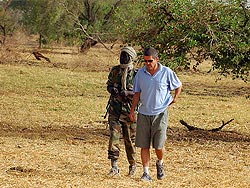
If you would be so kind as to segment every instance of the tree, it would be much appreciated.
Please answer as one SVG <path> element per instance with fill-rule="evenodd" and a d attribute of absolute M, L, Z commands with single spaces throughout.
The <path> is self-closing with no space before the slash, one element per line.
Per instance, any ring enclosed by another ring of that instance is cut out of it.
<path fill-rule="evenodd" d="M 109 0 L 105 1 L 99 0 L 84 0 L 82 1 L 76 0 L 72 1 L 65 1 L 63 4 L 64 7 L 74 24 L 75 28 L 78 32 L 76 33 L 82 42 L 81 47 L 82 52 L 88 49 L 98 43 L 102 43 L 106 47 L 104 43 L 106 41 L 111 41 L 115 39 L 114 34 L 110 34 L 113 30 L 113 26 L 112 19 L 116 9 L 123 5 L 122 0 Z"/>
<path fill-rule="evenodd" d="M 122 0 L 107 0 L 104 2 L 101 0 L 41 0 L 22 0 L 26 2 L 24 13 L 23 21 L 25 25 L 32 33 L 40 35 L 40 40 L 39 45 L 41 48 L 42 43 L 53 41 L 59 41 L 63 39 L 65 41 L 73 41 L 73 42 L 81 45 L 81 51 L 85 50 L 99 42 L 103 44 L 107 40 L 113 40 L 112 37 L 114 34 L 110 35 L 110 32 L 112 32 L 112 24 L 111 20 L 116 8 L 122 5 Z"/>
<path fill-rule="evenodd" d="M 10 0 L 6 0 L 2 2 L 0 2 L 0 32 L 2 36 L 0 39 L 0 44 L 4 45 L 6 42 L 6 40 L 7 36 L 13 34 L 14 30 L 19 26 L 20 16 L 20 12 L 16 10 L 13 10 L 10 5 L 12 1 Z"/>
<path fill-rule="evenodd" d="M 163 63 L 173 68 L 182 66 L 189 69 L 191 59 L 195 59 L 197 63 L 194 68 L 205 60 L 210 59 L 213 63 L 211 68 L 219 70 L 222 75 L 232 75 L 234 78 L 239 77 L 245 81 L 249 79 L 250 59 L 250 10 L 246 8 L 246 4 L 238 0 L 230 1 L 194 0 L 160 0 L 156 1 L 152 0 L 143 0 L 139 1 L 132 1 L 129 6 L 137 7 L 137 12 L 140 16 L 135 19 L 129 19 L 125 16 L 121 16 L 120 12 L 120 23 L 126 23 L 126 29 L 121 29 L 120 33 L 127 43 L 134 43 L 143 47 L 150 45 L 156 47 L 160 53 L 161 59 Z"/>
<path fill-rule="evenodd" d="M 66 22 L 60 22 L 62 21 L 61 16 L 63 12 L 59 1 L 53 0 L 26 0 L 26 5 L 24 11 L 23 23 L 25 24 L 26 28 L 28 28 L 32 34 L 39 34 L 39 48 L 41 48 L 43 43 L 48 43 L 51 41 L 57 40 L 59 36 L 63 36 L 61 31 L 62 25 Z"/>

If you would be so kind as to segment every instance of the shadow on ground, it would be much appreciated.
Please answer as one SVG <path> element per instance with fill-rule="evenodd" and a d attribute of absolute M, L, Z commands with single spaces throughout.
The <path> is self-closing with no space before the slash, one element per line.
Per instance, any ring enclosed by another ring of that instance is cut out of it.
<path fill-rule="evenodd" d="M 109 132 L 105 125 L 99 128 L 93 127 L 78 127 L 70 126 L 54 127 L 50 126 L 46 127 L 30 128 L 25 128 L 12 125 L 4 122 L 0 122 L 0 133 L 2 137 L 19 137 L 31 139 L 40 139 L 45 140 L 49 139 L 56 140 L 63 140 L 68 139 L 73 140 L 77 140 L 90 143 L 92 142 L 96 143 L 104 141 L 102 140 L 107 140 L 109 136 Z M 203 130 L 199 130 L 189 131 L 184 128 L 173 127 L 169 127 L 167 132 L 167 136 L 168 142 L 181 142 L 185 141 L 190 142 L 190 141 L 203 143 L 205 141 L 211 141 L 234 142 L 250 142 L 250 135 L 243 134 L 231 131 L 225 131 L 221 130 L 221 131 L 214 132 Z"/>

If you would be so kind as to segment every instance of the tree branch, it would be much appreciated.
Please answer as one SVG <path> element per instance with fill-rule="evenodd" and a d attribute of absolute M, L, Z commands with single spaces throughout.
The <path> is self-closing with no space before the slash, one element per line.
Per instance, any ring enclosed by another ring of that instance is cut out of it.
<path fill-rule="evenodd" d="M 226 124 L 223 120 L 222 122 L 222 125 L 220 127 L 206 130 L 201 128 L 200 128 L 190 125 L 183 120 L 180 120 L 180 123 L 186 127 L 188 127 L 186 128 L 190 131 L 197 130 L 207 131 L 211 131 L 214 132 L 219 131 L 226 125 L 232 122 L 234 119 L 232 119 L 226 122 Z"/>
<path fill-rule="evenodd" d="M 79 17 L 75 15 L 75 14 L 68 10 L 68 9 L 64 3 L 63 2 L 63 6 L 68 13 L 73 17 L 73 21 L 79 26 L 79 28 L 84 34 L 87 38 L 96 42 L 97 43 L 101 43 L 106 49 L 110 51 L 110 50 L 102 41 L 100 37 L 96 34 L 95 33 L 95 37 L 91 36 L 91 34 L 89 34 L 85 28 L 80 22 L 78 18 Z"/>
<path fill-rule="evenodd" d="M 242 28 L 245 27 L 246 27 L 247 24 L 249 20 L 249 18 L 246 11 L 246 6 L 245 8 L 246 5 L 242 2 L 240 5 L 242 8 L 244 12 L 245 20 L 243 25 Z"/>
<path fill-rule="evenodd" d="M 226 125 L 233 121 L 235 119 L 232 119 L 227 122 L 225 124 L 223 120 L 222 122 L 222 125 L 220 127 L 209 130 L 210 131 L 211 131 L 215 132 L 220 130 Z"/>
<path fill-rule="evenodd" d="M 114 14 L 115 10 L 122 2 L 122 0 L 117 0 L 119 1 L 115 2 L 113 6 L 109 12 L 104 16 L 104 20 L 103 25 L 105 25 L 112 16 Z"/>
<path fill-rule="evenodd" d="M 186 127 L 187 127 L 189 131 L 198 130 L 203 130 L 203 129 L 195 127 L 191 125 L 190 125 L 183 120 L 180 120 L 180 123 Z"/>

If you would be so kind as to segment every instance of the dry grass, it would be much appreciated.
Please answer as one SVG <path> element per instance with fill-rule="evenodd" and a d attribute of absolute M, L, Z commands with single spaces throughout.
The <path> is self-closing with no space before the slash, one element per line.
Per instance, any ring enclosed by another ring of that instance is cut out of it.
<path fill-rule="evenodd" d="M 170 116 L 165 161 L 167 176 L 163 181 L 156 181 L 155 156 L 152 151 L 151 173 L 154 180 L 151 184 L 144 183 L 139 180 L 143 170 L 139 158 L 138 163 L 138 174 L 133 178 L 127 177 L 128 165 L 126 161 L 124 147 L 119 164 L 121 169 L 122 177 L 116 179 L 108 178 L 106 175 L 110 167 L 107 157 L 108 133 L 106 126 L 106 121 L 102 118 L 108 98 L 105 85 L 109 68 L 117 62 L 119 52 L 115 48 L 113 53 L 107 51 L 99 45 L 85 54 L 79 55 L 76 49 L 55 48 L 42 52 L 52 60 L 52 64 L 42 61 L 38 61 L 29 53 L 33 50 L 19 50 L 20 58 L 13 62 L 0 64 L 0 181 L 1 187 L 88 187 L 177 187 L 249 187 L 250 158 L 249 154 L 250 148 L 250 117 L 249 84 L 228 78 L 215 82 L 218 76 L 214 73 L 207 74 L 207 64 L 202 67 L 199 73 L 184 72 L 179 74 L 183 84 L 183 92 L 179 101 L 176 105 L 170 108 Z M 178 122 L 182 119 L 189 123 L 201 128 L 208 129 L 218 127 L 222 124 L 222 120 L 227 121 L 234 117 L 234 121 L 218 132 L 196 131 L 190 132 Z"/>

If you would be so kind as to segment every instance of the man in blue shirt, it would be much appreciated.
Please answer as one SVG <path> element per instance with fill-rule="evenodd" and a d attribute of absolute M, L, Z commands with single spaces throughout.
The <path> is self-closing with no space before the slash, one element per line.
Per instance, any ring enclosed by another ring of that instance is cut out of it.
<path fill-rule="evenodd" d="M 163 163 L 164 147 L 166 139 L 166 135 L 168 116 L 168 106 L 176 102 L 178 97 L 181 93 L 182 83 L 174 72 L 169 68 L 163 65 L 159 62 L 158 53 L 156 49 L 149 47 L 144 50 L 144 56 L 145 66 L 139 70 L 135 77 L 134 84 L 134 93 L 132 105 L 130 113 L 130 117 L 131 121 L 136 121 L 136 116 L 135 109 L 139 103 L 139 112 L 137 116 L 136 146 L 141 148 L 141 158 L 144 170 L 141 180 L 146 181 L 152 181 L 149 171 L 150 155 L 150 148 L 151 142 L 156 154 L 158 160 L 156 161 L 157 175 L 157 179 L 161 179 L 165 176 Z M 173 96 L 169 93 L 173 90 L 175 91 Z"/>

